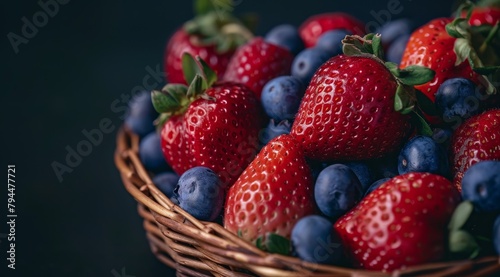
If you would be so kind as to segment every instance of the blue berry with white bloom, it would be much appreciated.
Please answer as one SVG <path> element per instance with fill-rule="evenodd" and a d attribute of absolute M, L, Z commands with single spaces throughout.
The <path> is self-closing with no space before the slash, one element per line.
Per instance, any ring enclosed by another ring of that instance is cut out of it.
<path fill-rule="evenodd" d="M 323 34 L 319 37 L 315 47 L 322 49 L 330 53 L 332 57 L 337 55 L 342 54 L 342 41 L 346 36 L 351 34 L 350 32 L 342 29 L 338 29 L 336 30 L 328 31 Z"/>
<path fill-rule="evenodd" d="M 314 47 L 312 48 L 308 48 L 302 51 L 297 55 L 293 61 L 291 71 L 292 75 L 302 81 L 303 84 L 308 85 L 317 69 L 328 60 L 332 56 L 329 51 L 319 48 Z"/>
<path fill-rule="evenodd" d="M 469 168 L 464 174 L 462 181 L 462 193 L 463 199 L 471 201 L 479 211 L 488 212 L 500 212 L 500 161 L 480 161 Z"/>
<path fill-rule="evenodd" d="M 289 134 L 291 129 L 292 122 L 288 120 L 285 120 L 278 122 L 273 119 L 270 119 L 270 121 L 267 127 L 260 134 L 260 142 L 264 145 L 265 145 L 274 138 L 280 135 L 285 134 Z"/>
<path fill-rule="evenodd" d="M 130 100 L 128 109 L 125 115 L 125 119 L 124 121 L 126 126 L 141 138 L 154 131 L 155 127 L 153 123 L 156 118 L 158 114 L 154 108 L 152 102 L 151 97 L 151 93 L 147 91 L 143 91 L 136 96 Z"/>
<path fill-rule="evenodd" d="M 416 136 L 406 143 L 399 154 L 398 161 L 398 170 L 399 174 L 404 174 L 410 172 L 427 172 L 441 175 L 446 177 L 449 171 L 448 160 L 446 153 L 442 147 L 430 137 L 426 136 Z"/>
<path fill-rule="evenodd" d="M 344 214 L 353 207 L 361 198 L 363 194 L 363 189 L 356 175 L 348 166 L 341 164 L 333 164 L 322 170 L 317 178 L 314 189 L 314 194 L 317 205 L 321 212 L 329 218 L 335 220 Z"/>
<path fill-rule="evenodd" d="M 445 81 L 440 85 L 436 94 L 435 104 L 438 112 L 446 123 L 456 122 L 457 119 L 467 119 L 474 115 L 479 114 L 482 110 L 481 103 L 476 94 L 475 96 L 477 87 L 472 81 L 462 78 L 453 78 Z"/>
<path fill-rule="evenodd" d="M 283 24 L 277 26 L 273 28 L 267 33 L 264 40 L 272 44 L 280 46 L 287 49 L 294 55 L 295 55 L 304 49 L 304 44 L 302 40 L 296 27 L 289 24 Z"/>
<path fill-rule="evenodd" d="M 146 169 L 156 173 L 159 172 L 166 171 L 170 168 L 167 163 L 164 157 L 161 147 L 161 141 L 160 136 L 157 132 L 153 131 L 153 132 L 144 137 L 140 142 L 139 147 L 139 156 L 142 163 Z"/>
<path fill-rule="evenodd" d="M 345 163 L 356 175 L 362 186 L 364 192 L 370 186 L 373 181 L 373 176 L 372 171 L 368 165 L 367 163 L 358 161 L 356 162 L 349 162 Z"/>
<path fill-rule="evenodd" d="M 176 188 L 179 178 L 179 177 L 176 173 L 172 172 L 162 172 L 162 173 L 155 175 L 152 179 L 152 181 L 159 190 L 163 193 L 169 198 L 171 198 L 174 194 L 174 189 Z"/>
<path fill-rule="evenodd" d="M 334 230 L 332 222 L 322 216 L 314 215 L 310 215 L 300 219 L 295 225 L 292 230 L 291 236 L 292 254 L 293 254 L 303 260 L 314 263 L 329 264 L 336 264 L 341 260 L 342 254 L 342 245 L 339 237 Z"/>
<path fill-rule="evenodd" d="M 197 166 L 188 170 L 182 174 L 178 182 L 178 186 L 174 192 L 177 196 L 177 199 L 180 207 L 199 220 L 208 221 L 214 221 L 220 213 L 223 207 L 225 191 L 225 186 L 214 171 L 206 167 Z"/>
<path fill-rule="evenodd" d="M 384 45 L 390 45 L 396 41 L 399 38 L 406 35 L 410 35 L 412 33 L 413 23 L 408 19 L 402 18 L 404 19 L 399 19 L 387 22 L 378 29 L 376 33 L 381 34 L 381 40 Z"/>
<path fill-rule="evenodd" d="M 400 63 L 407 44 L 410 38 L 410 35 L 404 35 L 397 38 L 397 39 L 392 42 L 388 48 L 386 56 L 387 61 L 392 62 L 398 64 Z"/>
<path fill-rule="evenodd" d="M 368 188 L 365 193 L 365 197 L 379 187 L 384 183 L 390 180 L 392 178 L 382 178 L 372 183 Z"/>
<path fill-rule="evenodd" d="M 299 109 L 300 103 L 305 92 L 305 88 L 302 82 L 294 76 L 280 76 L 269 81 L 264 87 L 262 91 L 261 100 L 264 109 L 267 115 L 277 121 L 288 120 L 293 120 Z"/>

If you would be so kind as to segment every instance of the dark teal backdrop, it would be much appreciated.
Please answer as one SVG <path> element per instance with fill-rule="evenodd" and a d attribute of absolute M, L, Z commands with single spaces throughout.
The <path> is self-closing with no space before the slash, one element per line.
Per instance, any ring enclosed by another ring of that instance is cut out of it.
<path fill-rule="evenodd" d="M 57 3 L 57 9 L 53 7 L 46 13 L 38 1 L 1 1 L 0 7 L 1 49 L 1 96 L 1 167 L 7 168 L 8 164 L 16 164 L 16 211 L 18 215 L 16 229 L 16 274 L 24 276 L 122 276 L 122 268 L 129 276 L 169 276 L 175 273 L 156 260 L 149 250 L 134 200 L 125 191 L 113 162 L 116 132 L 127 96 L 143 84 L 144 77 L 151 76 L 151 85 L 156 80 L 154 71 L 161 65 L 164 45 L 169 35 L 191 15 L 191 1 L 125 1 L 41 0 L 41 3 Z M 263 34 L 274 25 L 284 23 L 298 24 L 312 14 L 329 11 L 343 11 L 351 13 L 373 26 L 392 18 L 409 17 L 417 24 L 422 24 L 435 17 L 450 15 L 452 1 L 408 0 L 360 1 L 309 0 L 305 1 L 267 0 L 237 0 L 236 13 L 254 12 L 261 16 L 257 34 Z M 58 179 L 51 166 L 54 162 L 64 163 L 68 151 L 87 139 L 83 132 L 99 128 L 103 123 L 110 132 L 103 135 L 80 161 L 74 158 L 71 170 Z M 7 233 L 7 225 L 0 224 L 0 276 L 11 276 L 14 271 L 6 271 L 7 239 L 1 235 Z M 5 220 L 7 185 L 0 189 L 0 222 Z M 399 12 L 390 14 L 386 11 L 392 8 Z"/>

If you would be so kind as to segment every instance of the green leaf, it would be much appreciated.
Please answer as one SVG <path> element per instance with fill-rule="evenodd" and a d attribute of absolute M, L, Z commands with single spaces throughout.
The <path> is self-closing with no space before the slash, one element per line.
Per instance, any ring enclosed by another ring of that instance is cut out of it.
<path fill-rule="evenodd" d="M 176 109 L 180 107 L 181 106 L 179 101 L 172 95 L 168 93 L 165 93 L 155 90 L 153 91 L 152 92 L 152 102 L 155 109 L 158 113 L 166 113 Z"/>
<path fill-rule="evenodd" d="M 394 105 L 394 110 L 401 113 L 406 114 L 407 114 L 413 110 L 414 106 L 414 100 L 405 86 L 400 84 L 397 88 L 395 96 Z"/>
<path fill-rule="evenodd" d="M 465 31 L 461 25 L 464 23 L 467 23 L 468 20 L 464 18 L 456 18 L 455 20 L 451 22 L 446 25 L 446 30 L 449 35 L 455 38 L 464 38 L 468 37 L 468 33 Z"/>
<path fill-rule="evenodd" d="M 448 225 L 448 229 L 452 231 L 460 230 L 465 224 L 468 220 L 472 214 L 474 210 L 474 208 L 473 204 L 469 201 L 462 201 L 455 209 Z"/>
<path fill-rule="evenodd" d="M 157 128 L 157 131 L 160 132 L 163 128 L 163 127 L 170 117 L 172 115 L 169 113 L 160 113 L 158 117 L 157 117 L 153 123 Z"/>
<path fill-rule="evenodd" d="M 400 76 L 400 72 L 399 68 L 397 64 L 392 62 L 385 62 L 385 65 L 389 70 L 395 77 L 399 77 Z"/>
<path fill-rule="evenodd" d="M 432 136 L 433 133 L 431 128 L 424 118 L 415 111 L 413 111 L 412 116 L 414 120 L 414 122 L 417 128 L 419 134 L 426 136 Z"/>
<path fill-rule="evenodd" d="M 197 57 L 197 61 L 199 62 L 202 67 L 202 71 L 206 80 L 207 86 L 210 87 L 217 81 L 217 75 L 215 71 L 202 59 L 199 57 Z"/>
<path fill-rule="evenodd" d="M 273 253 L 275 253 L 285 255 L 289 255 L 290 251 L 290 241 L 284 237 L 281 236 L 273 233 L 267 233 L 266 236 L 265 242 L 265 246 L 268 252 Z"/>
<path fill-rule="evenodd" d="M 418 105 L 423 112 L 428 115 L 433 116 L 437 116 L 438 112 L 435 103 L 434 103 L 424 94 L 419 90 L 415 89 L 415 93 Z"/>
<path fill-rule="evenodd" d="M 242 232 L 240 228 L 237 232 L 237 236 L 241 238 L 242 238 Z"/>
<path fill-rule="evenodd" d="M 479 246 L 472 235 L 467 232 L 463 230 L 457 230 L 450 232 L 449 241 L 449 246 L 450 252 L 455 253 L 461 253 L 473 255 L 477 255 L 479 251 Z"/>
<path fill-rule="evenodd" d="M 192 82 L 190 84 L 187 91 L 186 95 L 188 99 L 192 99 L 203 93 L 206 88 L 206 81 L 203 77 L 198 74 L 194 77 L 194 78 Z"/>
<path fill-rule="evenodd" d="M 262 250 L 266 251 L 266 250 L 263 244 L 262 243 L 262 239 L 263 241 L 262 237 L 258 237 L 255 242 L 256 247 Z"/>
<path fill-rule="evenodd" d="M 200 70 L 198 65 L 194 57 L 190 54 L 186 52 L 185 52 L 182 57 L 182 65 L 184 77 L 186 81 L 187 84 L 191 84 L 194 79 L 196 75 L 200 73 Z"/>
<path fill-rule="evenodd" d="M 196 0 L 194 4 L 195 11 L 196 15 L 203 15 L 213 11 L 220 12 L 231 12 L 234 8 L 234 4 L 232 0 Z"/>
<path fill-rule="evenodd" d="M 463 38 L 459 38 L 455 40 L 454 49 L 456 56 L 455 66 L 459 65 L 467 59 L 468 59 L 471 53 L 472 48 L 469 43 L 468 39 Z"/>
<path fill-rule="evenodd" d="M 400 75 L 398 78 L 403 84 L 411 86 L 417 85 L 424 84 L 430 81 L 434 78 L 435 74 L 435 73 L 432 69 L 425 67 L 416 65 L 412 65 L 410 66 L 409 66 L 404 69 L 400 70 Z"/>
<path fill-rule="evenodd" d="M 381 35 L 379 34 L 377 34 L 373 36 L 372 41 L 372 48 L 373 54 L 381 59 L 383 59 L 384 54 L 383 47 L 381 41 Z"/>

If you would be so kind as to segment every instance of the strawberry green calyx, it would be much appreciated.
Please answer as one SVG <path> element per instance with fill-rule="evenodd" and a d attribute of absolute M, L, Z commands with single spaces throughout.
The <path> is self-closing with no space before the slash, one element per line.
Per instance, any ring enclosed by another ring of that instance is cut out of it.
<path fill-rule="evenodd" d="M 194 58 L 191 54 L 185 53 L 182 58 L 183 72 L 185 78 L 190 85 L 188 86 L 181 84 L 168 84 L 161 89 L 161 91 L 155 90 L 152 91 L 152 98 L 153 106 L 160 115 L 156 122 L 157 126 L 163 126 L 163 123 L 173 115 L 183 114 L 192 102 L 199 98 L 203 98 L 209 100 L 215 100 L 206 94 L 206 90 L 212 86 L 217 80 L 217 75 L 208 65 L 205 61 L 199 57 Z"/>
<path fill-rule="evenodd" d="M 257 238 L 255 245 L 260 249 L 270 253 L 274 253 L 284 255 L 290 255 L 290 240 L 284 237 L 277 234 L 268 232 L 263 236 Z"/>
<path fill-rule="evenodd" d="M 481 0 L 477 2 L 476 6 L 481 7 L 493 7 L 500 8 L 500 0 Z"/>
<path fill-rule="evenodd" d="M 430 81 L 434 78 L 435 72 L 427 67 L 413 65 L 401 70 L 396 63 L 388 62 L 384 62 L 383 57 L 383 48 L 381 42 L 381 34 L 369 34 L 363 37 L 355 35 L 346 36 L 343 42 L 343 51 L 345 55 L 350 56 L 368 57 L 376 60 L 385 65 L 395 78 L 398 85 L 395 95 L 394 106 L 395 111 L 405 114 L 411 114 L 415 124 L 421 134 L 428 135 L 432 135 L 432 131 L 427 123 L 419 113 L 422 107 L 429 107 L 429 110 L 435 106 L 431 103 L 419 103 L 426 96 L 422 97 L 422 93 L 415 89 L 414 86 L 426 83 Z M 417 103 L 422 106 L 417 109 Z"/>
<path fill-rule="evenodd" d="M 498 73 L 500 70 L 500 21 L 493 26 L 488 25 L 472 26 L 468 23 L 473 10 L 476 6 L 471 2 L 467 1 L 458 8 L 457 12 L 457 16 L 451 23 L 447 24 L 446 29 L 448 34 L 455 38 L 454 50 L 457 57 L 455 65 L 459 65 L 466 60 L 468 60 L 470 68 L 482 76 L 481 81 L 486 88 L 486 94 L 492 94 L 496 93 L 496 89 L 485 75 Z M 466 11 L 466 16 L 462 17 L 464 11 Z"/>
<path fill-rule="evenodd" d="M 235 5 L 232 0 L 220 0 L 216 1 L 210 0 L 196 0 L 194 4 L 196 14 L 195 18 L 185 23 L 183 27 L 186 32 L 192 36 L 192 43 L 200 45 L 215 45 L 218 53 L 225 53 L 233 50 L 242 45 L 252 38 L 253 34 L 244 24 L 244 23 L 231 14 Z"/>

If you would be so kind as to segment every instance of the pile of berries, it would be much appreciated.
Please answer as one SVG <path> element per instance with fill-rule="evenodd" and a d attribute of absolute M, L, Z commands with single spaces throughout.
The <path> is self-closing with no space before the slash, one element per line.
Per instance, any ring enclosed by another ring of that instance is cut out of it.
<path fill-rule="evenodd" d="M 252 30 L 231 13 L 231 5 L 209 5 L 206 0 L 197 0 L 198 14 L 171 37 L 166 48 L 164 60 L 167 83 L 160 91 L 145 92 L 132 100 L 124 125 L 141 137 L 139 155 L 160 190 L 175 203 L 199 220 L 220 222 L 225 228 L 266 251 L 295 256 L 310 262 L 388 271 L 430 262 L 500 254 L 500 109 L 498 93 L 500 77 L 500 6 L 497 1 L 484 1 L 485 5 L 466 3 L 460 7 L 455 17 L 438 18 L 414 29 L 409 20 L 403 19 L 388 22 L 375 34 L 363 34 L 363 23 L 351 15 L 338 12 L 313 15 L 297 28 L 288 24 L 275 26 L 264 37 L 254 36 Z"/>

